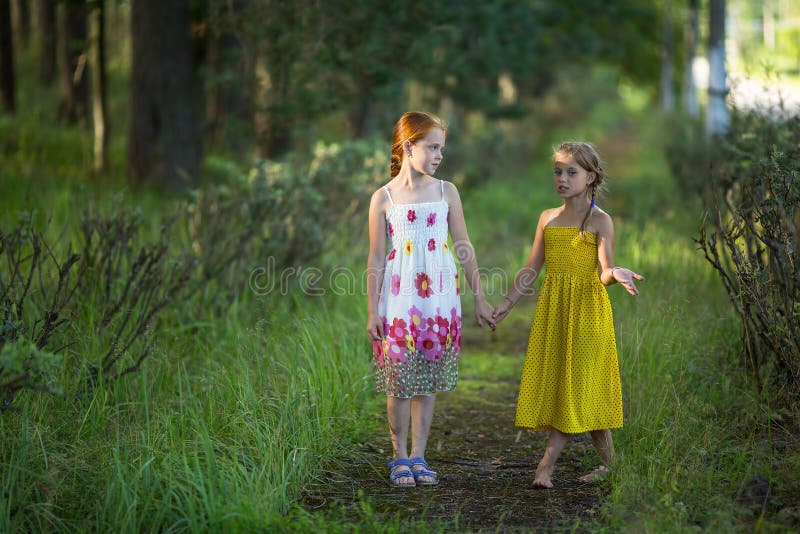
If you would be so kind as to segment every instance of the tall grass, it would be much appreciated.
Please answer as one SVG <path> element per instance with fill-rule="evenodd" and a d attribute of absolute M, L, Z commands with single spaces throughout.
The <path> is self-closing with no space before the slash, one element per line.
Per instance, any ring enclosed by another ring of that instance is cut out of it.
<path fill-rule="evenodd" d="M 319 474 L 324 463 L 368 424 L 372 401 L 366 342 L 355 324 L 359 300 L 307 297 L 299 293 L 244 300 L 226 322 L 193 326 L 194 334 L 179 324 L 161 334 L 165 341 L 158 357 L 149 359 L 144 373 L 112 386 L 100 386 L 91 399 L 79 400 L 27 393 L 20 411 L 7 413 L 0 417 L 4 501 L 0 505 L 0 531 L 59 530 L 138 531 L 169 530 L 253 530 L 281 524 L 304 485 Z"/>

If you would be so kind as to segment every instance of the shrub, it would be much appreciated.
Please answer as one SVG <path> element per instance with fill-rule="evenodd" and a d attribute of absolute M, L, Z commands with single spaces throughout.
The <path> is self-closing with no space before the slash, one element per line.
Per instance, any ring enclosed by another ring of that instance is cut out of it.
<path fill-rule="evenodd" d="M 318 144 L 310 161 L 290 158 L 287 162 L 261 161 L 246 173 L 230 173 L 222 183 L 194 191 L 181 208 L 185 232 L 200 266 L 200 280 L 205 289 L 205 302 L 212 307 L 219 309 L 246 289 L 251 272 L 272 262 L 276 268 L 286 268 L 299 265 L 318 257 L 324 249 L 329 235 L 336 233 L 341 237 L 357 234 L 352 231 L 356 225 L 365 226 L 367 207 L 371 191 L 388 178 L 389 166 L 388 151 L 367 140 L 332 144 Z"/>
<path fill-rule="evenodd" d="M 800 117 L 770 118 L 753 113 L 737 113 L 733 117 L 730 133 L 720 140 L 713 156 L 714 166 L 711 177 L 709 215 L 704 222 L 697 241 L 706 258 L 720 275 L 743 326 L 743 341 L 748 362 L 760 388 L 764 375 L 768 378 L 774 394 L 786 400 L 797 393 L 800 382 L 800 269 L 797 256 L 800 231 Z"/>
<path fill-rule="evenodd" d="M 78 327 L 84 334 L 91 333 L 93 342 L 89 344 L 91 351 L 100 354 L 97 358 L 84 354 L 93 375 L 86 378 L 95 379 L 99 373 L 104 379 L 113 379 L 138 370 L 144 360 L 153 351 L 154 343 L 150 329 L 156 317 L 165 309 L 189 298 L 187 286 L 194 274 L 196 263 L 188 253 L 172 253 L 169 248 L 172 220 L 165 223 L 155 240 L 150 243 L 141 236 L 141 216 L 129 210 L 122 209 L 113 215 L 84 216 L 81 222 L 81 260 L 78 275 L 79 296 L 76 303 L 80 311 Z"/>
<path fill-rule="evenodd" d="M 58 390 L 53 372 L 59 365 L 60 359 L 57 355 L 65 346 L 63 335 L 68 315 L 68 309 L 73 299 L 77 285 L 75 265 L 81 257 L 70 250 L 60 255 L 50 247 L 40 232 L 33 228 L 30 217 L 25 217 L 17 226 L 8 231 L 0 230 L 0 331 L 0 411 L 8 410 L 19 390 L 32 389 L 54 392 Z"/>

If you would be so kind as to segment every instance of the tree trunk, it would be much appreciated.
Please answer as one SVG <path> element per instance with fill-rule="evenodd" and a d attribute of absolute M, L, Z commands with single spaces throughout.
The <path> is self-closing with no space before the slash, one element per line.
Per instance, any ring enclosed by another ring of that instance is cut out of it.
<path fill-rule="evenodd" d="M 362 86 L 360 95 L 357 96 L 354 102 L 347 111 L 347 124 L 349 137 L 352 139 L 359 139 L 364 137 L 371 108 L 371 100 L 368 94 L 368 89 Z"/>
<path fill-rule="evenodd" d="M 39 43 L 40 79 L 41 83 L 46 86 L 51 86 L 55 80 L 56 70 L 56 0 L 37 0 L 37 16 L 38 26 L 37 31 Z"/>
<path fill-rule="evenodd" d="M 726 102 L 727 90 L 726 76 L 725 25 L 725 10 L 726 4 L 725 0 L 710 0 L 709 13 L 709 74 L 707 130 L 711 136 L 723 134 L 727 131 L 729 123 L 729 116 Z"/>
<path fill-rule="evenodd" d="M 274 158 L 287 153 L 291 146 L 291 132 L 289 115 L 286 109 L 287 95 L 289 84 L 289 67 L 288 62 L 277 62 L 277 58 L 270 58 L 267 53 L 267 45 L 263 42 L 255 64 L 254 115 L 254 126 L 257 139 L 258 156 L 265 158 Z M 270 59 L 276 60 L 273 64 L 269 64 Z"/>
<path fill-rule="evenodd" d="M 94 170 L 96 174 L 105 170 L 106 166 L 107 140 L 106 85 L 104 32 L 104 0 L 91 0 L 89 4 L 89 64 L 91 76 L 92 110 L 92 116 L 94 136 Z"/>
<path fill-rule="evenodd" d="M 194 184 L 199 175 L 201 152 L 201 138 L 195 105 L 197 96 L 194 91 L 192 43 L 189 32 L 189 0 L 165 2 L 158 0 L 134 0 L 131 10 L 132 58 L 130 116 L 128 144 L 129 170 L 131 178 L 135 183 L 158 185 L 175 191 Z"/>
<path fill-rule="evenodd" d="M 209 40 L 207 62 L 210 77 L 206 105 L 206 116 L 211 139 L 214 144 L 224 146 L 232 150 L 237 155 L 242 156 L 249 150 L 252 137 L 252 108 L 248 89 L 253 76 L 252 67 L 252 58 L 248 57 L 243 41 L 244 37 L 241 31 L 236 31 L 237 21 L 241 18 L 246 4 L 244 0 L 234 0 L 219 6 L 214 14 L 214 19 L 220 21 Z"/>
<path fill-rule="evenodd" d="M 10 4 L 9 0 L 0 0 L 0 91 L 4 110 L 9 113 L 14 113 L 16 104 L 15 95 L 15 86 L 14 63 L 13 42 Z"/>
<path fill-rule="evenodd" d="M 699 0 L 689 0 L 688 25 L 686 31 L 686 59 L 684 67 L 683 102 L 684 113 L 692 117 L 697 117 L 699 110 L 698 101 L 693 69 L 699 33 Z"/>
<path fill-rule="evenodd" d="M 86 11 L 84 2 L 64 2 L 59 4 L 57 8 L 58 42 L 58 79 L 59 97 L 58 116 L 60 120 L 71 122 L 82 121 L 87 118 L 88 110 L 88 84 L 86 80 L 86 60 L 85 49 L 87 37 L 86 22 Z"/>
<path fill-rule="evenodd" d="M 663 19 L 662 54 L 661 85 L 661 106 L 662 110 L 669 112 L 673 111 L 675 98 L 674 91 L 674 70 L 673 66 L 674 54 L 674 39 L 671 4 L 668 0 L 664 5 Z"/>
<path fill-rule="evenodd" d="M 31 26 L 30 19 L 30 11 L 29 0 L 12 0 L 12 32 L 17 39 L 17 45 L 22 49 L 26 49 L 30 41 Z"/>

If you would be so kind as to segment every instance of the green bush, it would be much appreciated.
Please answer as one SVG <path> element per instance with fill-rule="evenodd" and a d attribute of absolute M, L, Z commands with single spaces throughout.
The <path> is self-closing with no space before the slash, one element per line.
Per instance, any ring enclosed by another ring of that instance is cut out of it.
<path fill-rule="evenodd" d="M 65 345 L 64 334 L 71 304 L 77 288 L 76 265 L 80 257 L 69 250 L 63 253 L 53 250 L 43 235 L 33 227 L 30 216 L 26 216 L 13 228 L 7 231 L 0 229 L 0 412 L 10 408 L 18 392 L 27 388 L 56 393 L 59 389 L 53 372 L 63 363 L 57 354 Z"/>
<path fill-rule="evenodd" d="M 765 377 L 773 395 L 790 402 L 800 389 L 800 268 L 797 255 L 800 230 L 800 117 L 772 118 L 751 112 L 734 114 L 730 131 L 715 147 L 713 172 L 711 176 L 708 213 L 697 241 L 705 256 L 721 277 L 736 311 L 741 317 L 746 358 L 760 387 Z"/>

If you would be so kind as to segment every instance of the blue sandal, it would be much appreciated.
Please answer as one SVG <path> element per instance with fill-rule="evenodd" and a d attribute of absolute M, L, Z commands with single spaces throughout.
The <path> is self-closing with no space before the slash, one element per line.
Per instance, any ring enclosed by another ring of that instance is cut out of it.
<path fill-rule="evenodd" d="M 421 457 L 415 457 L 410 460 L 413 476 L 417 485 L 422 486 L 432 486 L 438 484 L 438 474 L 430 469 L 430 468 L 426 461 Z M 420 477 L 428 477 L 433 480 L 423 481 L 419 480 Z M 422 465 L 424 469 L 414 469 L 412 468 L 417 465 Z"/>
<path fill-rule="evenodd" d="M 412 464 L 410 460 L 406 458 L 398 459 L 388 462 L 387 465 L 391 470 L 390 475 L 390 484 L 395 487 L 404 488 L 417 486 L 415 482 L 402 484 L 396 481 L 401 478 L 414 478 L 416 481 L 414 473 L 410 469 Z"/>

